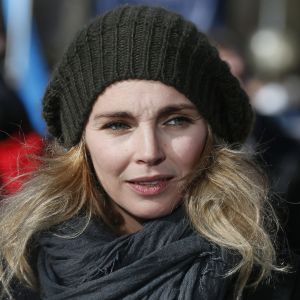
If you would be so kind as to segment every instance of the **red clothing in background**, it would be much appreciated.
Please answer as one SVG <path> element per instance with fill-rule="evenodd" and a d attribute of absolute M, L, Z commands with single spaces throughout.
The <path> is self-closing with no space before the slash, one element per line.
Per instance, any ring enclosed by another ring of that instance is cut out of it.
<path fill-rule="evenodd" d="M 16 176 L 30 172 L 37 168 L 39 163 L 33 156 L 38 155 L 42 152 L 43 144 L 42 138 L 38 134 L 34 132 L 30 132 L 21 134 L 18 132 L 5 139 L 0 140 L 0 175 L 1 185 L 4 189 L 4 193 L 10 194 L 16 192 L 20 187 L 24 181 L 25 177 L 13 180 Z"/>

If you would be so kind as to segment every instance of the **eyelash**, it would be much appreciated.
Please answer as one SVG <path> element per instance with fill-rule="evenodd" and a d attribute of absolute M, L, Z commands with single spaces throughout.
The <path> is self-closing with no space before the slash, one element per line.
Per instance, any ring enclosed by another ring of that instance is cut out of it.
<path fill-rule="evenodd" d="M 104 125 L 103 128 L 104 129 L 109 129 L 113 131 L 125 130 L 130 128 L 131 127 L 124 122 L 122 121 L 114 121 Z M 117 128 L 112 128 L 114 127 L 119 127 Z"/>
<path fill-rule="evenodd" d="M 190 124 L 194 121 L 191 118 L 183 116 L 177 116 L 179 117 L 174 117 L 170 119 L 164 123 L 165 125 L 175 127 L 180 126 L 178 127 L 183 126 L 189 124 Z M 178 124 L 167 124 L 171 122 L 171 121 L 175 121 L 175 119 L 178 123 L 179 122 L 179 124 L 177 123 Z"/>
<path fill-rule="evenodd" d="M 179 116 L 177 117 L 173 117 L 163 123 L 164 126 L 177 127 L 182 127 L 188 124 L 194 123 L 193 122 L 193 120 L 191 118 L 183 116 Z M 127 130 L 131 128 L 132 127 L 125 122 L 123 121 L 114 121 L 106 124 L 101 128 L 105 129 L 109 129 L 116 132 L 119 131 Z M 171 122 L 176 122 L 176 124 L 171 124 Z"/>

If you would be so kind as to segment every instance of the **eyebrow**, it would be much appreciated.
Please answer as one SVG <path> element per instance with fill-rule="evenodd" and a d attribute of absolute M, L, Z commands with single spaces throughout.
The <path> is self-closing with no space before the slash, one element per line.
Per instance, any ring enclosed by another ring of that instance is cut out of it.
<path fill-rule="evenodd" d="M 159 110 L 158 114 L 159 116 L 163 116 L 178 112 L 184 110 L 192 110 L 198 112 L 197 108 L 192 104 L 180 104 L 178 105 L 173 105 L 167 106 Z"/>
<path fill-rule="evenodd" d="M 177 105 L 172 105 L 164 107 L 158 111 L 158 116 L 161 117 L 184 110 L 191 110 L 196 111 L 198 112 L 196 108 L 193 104 L 181 104 Z M 115 111 L 117 112 L 112 112 L 102 113 L 96 114 L 93 119 L 95 121 L 102 118 L 122 118 L 120 119 L 127 118 L 131 119 L 135 117 L 133 117 L 132 113 L 131 113 L 127 111 Z"/>

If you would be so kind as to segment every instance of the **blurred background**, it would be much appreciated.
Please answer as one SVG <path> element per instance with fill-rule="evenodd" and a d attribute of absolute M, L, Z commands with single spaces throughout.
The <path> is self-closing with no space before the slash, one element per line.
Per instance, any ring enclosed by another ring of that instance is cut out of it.
<path fill-rule="evenodd" d="M 43 147 L 43 139 L 47 134 L 41 115 L 41 100 L 50 74 L 77 30 L 91 18 L 115 6 L 126 3 L 160 5 L 180 13 L 195 23 L 201 31 L 205 31 L 218 48 L 223 59 L 228 62 L 233 73 L 237 76 L 248 93 L 257 115 L 253 133 L 248 142 L 248 146 L 259 152 L 258 159 L 268 173 L 273 193 L 272 199 L 278 211 L 292 249 L 300 253 L 300 240 L 298 232 L 300 220 L 300 39 L 300 0 L 160 0 L 142 1 L 98 0 L 1 0 L 0 12 L 0 180 L 2 195 L 15 192 L 21 183 L 10 179 L 21 173 L 34 169 L 37 164 L 28 154 L 40 154 Z"/>

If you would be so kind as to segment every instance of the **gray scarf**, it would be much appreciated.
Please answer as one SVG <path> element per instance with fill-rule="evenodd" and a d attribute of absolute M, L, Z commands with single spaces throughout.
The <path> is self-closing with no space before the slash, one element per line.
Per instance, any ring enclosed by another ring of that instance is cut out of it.
<path fill-rule="evenodd" d="M 68 234 L 83 221 L 79 217 L 59 227 L 54 231 L 43 233 L 39 239 L 40 248 L 37 267 L 41 288 L 41 298 L 46 299 L 82 299 L 86 300 L 95 299 L 109 300 L 116 299 L 136 300 L 147 299 L 152 300 L 165 299 L 169 300 L 173 299 L 192 300 L 196 299 L 209 300 L 218 300 L 225 299 L 230 281 L 224 275 L 230 266 L 227 262 L 227 257 L 221 249 L 204 239 L 191 228 L 185 214 L 184 209 L 180 206 L 172 214 L 165 217 L 145 222 L 142 231 L 122 236 L 118 236 L 109 231 L 102 223 L 96 220 L 91 220 L 83 233 L 73 238 L 67 238 L 59 236 Z"/>

